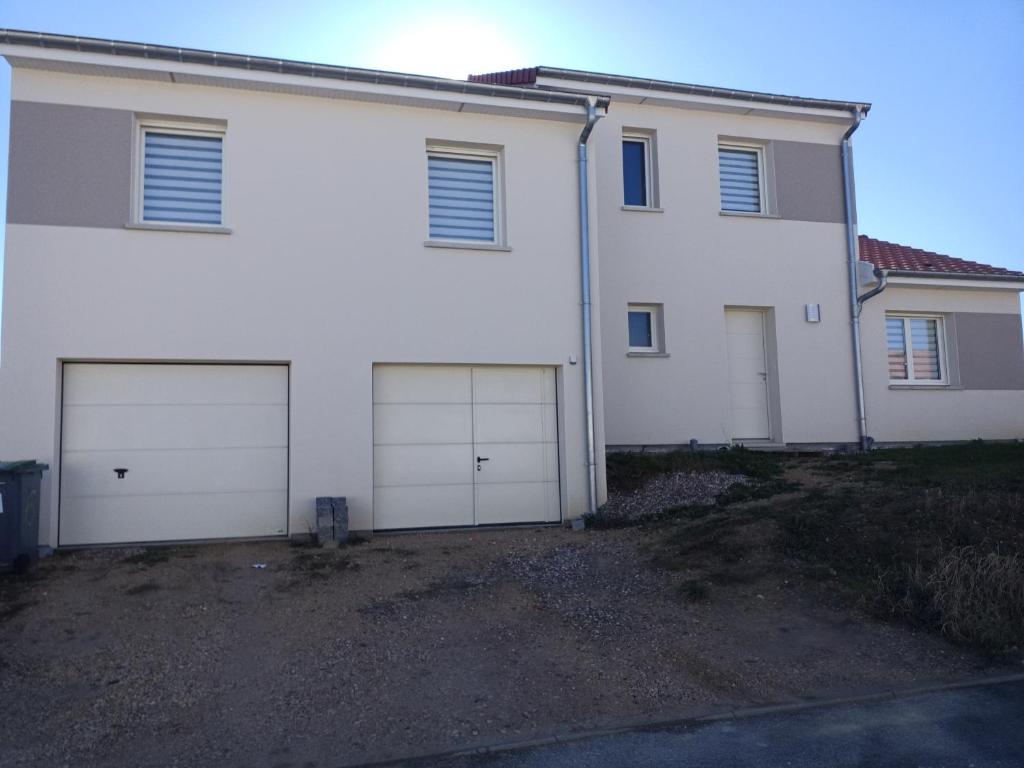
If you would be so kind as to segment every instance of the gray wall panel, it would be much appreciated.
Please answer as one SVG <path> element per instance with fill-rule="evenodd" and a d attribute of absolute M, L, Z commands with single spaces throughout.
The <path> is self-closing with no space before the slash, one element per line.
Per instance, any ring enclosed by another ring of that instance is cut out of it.
<path fill-rule="evenodd" d="M 1020 315 L 1014 314 L 979 313 L 956 313 L 954 317 L 956 330 L 960 380 L 961 386 L 965 389 L 993 390 L 998 389 L 1024 389 L 1024 342 Z"/>
<path fill-rule="evenodd" d="M 773 141 L 772 146 L 777 203 L 779 216 L 784 219 L 819 222 L 841 223 L 845 222 L 844 211 L 842 172 L 839 146 L 803 142 Z"/>
<path fill-rule="evenodd" d="M 11 103 L 11 124 L 7 219 L 8 223 L 46 225 L 121 228 L 129 221 L 131 205 L 131 151 L 133 136 L 133 113 L 126 111 L 21 101 Z"/>

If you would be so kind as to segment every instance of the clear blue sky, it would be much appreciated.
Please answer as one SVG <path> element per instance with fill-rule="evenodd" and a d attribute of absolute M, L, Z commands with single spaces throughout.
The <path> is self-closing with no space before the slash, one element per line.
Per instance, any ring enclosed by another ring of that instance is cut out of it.
<path fill-rule="evenodd" d="M 772 2 L 561 2 L 530 0 L 478 2 L 341 2 L 290 0 L 178 0 L 168 3 L 79 0 L 0 0 L 0 27 L 147 42 L 456 77 L 475 72 L 540 64 L 806 96 L 869 101 L 875 106 L 855 138 L 860 229 L 864 234 L 1024 271 L 1024 246 L 1017 230 L 1024 213 L 1024 157 L 1018 136 L 1024 131 L 1024 0 L 810 1 Z M 10 67 L 0 63 L 0 176 L 5 186 Z"/>

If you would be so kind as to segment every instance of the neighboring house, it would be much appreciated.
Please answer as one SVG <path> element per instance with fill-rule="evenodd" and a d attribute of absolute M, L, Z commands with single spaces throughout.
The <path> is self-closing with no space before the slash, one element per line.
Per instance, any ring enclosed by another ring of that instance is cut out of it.
<path fill-rule="evenodd" d="M 839 145 L 869 105 L 713 89 L 543 68 L 475 77 L 468 82 L 110 41 L 0 30 L 0 52 L 12 65 L 12 115 L 0 402 L 0 458 L 34 458 L 51 464 L 44 487 L 41 542 L 52 546 L 304 534 L 311 528 L 315 496 L 347 496 L 353 530 L 548 522 L 576 517 L 604 502 L 604 447 L 699 445 L 857 445 L 860 436 L 847 274 L 857 266 Z M 930 274 L 872 257 L 863 238 L 860 255 L 888 272 L 888 285 L 862 312 L 868 435 L 885 442 L 1024 436 L 1024 350 L 1010 323 L 1024 276 L 958 273 L 944 261 Z M 912 353 L 900 369 L 899 327 Z"/>
<path fill-rule="evenodd" d="M 860 236 L 860 257 L 887 275 L 885 290 L 865 303 L 862 319 L 866 399 L 872 437 L 879 443 L 907 443 L 972 439 L 1024 439 L 1024 346 L 1019 292 L 1024 289 L 1024 274 Z"/>

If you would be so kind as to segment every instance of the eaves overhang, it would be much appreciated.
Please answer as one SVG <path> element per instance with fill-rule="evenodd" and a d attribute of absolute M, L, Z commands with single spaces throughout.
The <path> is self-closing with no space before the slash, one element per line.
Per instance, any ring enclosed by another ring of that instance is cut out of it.
<path fill-rule="evenodd" d="M 1004 274 L 975 274 L 887 269 L 883 271 L 887 277 L 889 284 L 893 286 L 992 289 L 1024 291 L 1024 275 Z"/>
<path fill-rule="evenodd" d="M 611 96 L 613 100 L 658 106 L 671 106 L 734 112 L 746 114 L 808 118 L 847 123 L 854 112 L 866 117 L 872 105 L 867 102 L 831 100 L 707 86 L 542 66 L 536 68 L 536 86 L 541 89 L 577 90 Z"/>
<path fill-rule="evenodd" d="M 267 91 L 358 100 L 470 112 L 553 119 L 576 122 L 584 118 L 585 105 L 594 98 L 591 94 L 487 84 L 410 74 L 132 42 L 6 29 L 0 29 L 0 53 L 15 67 L 71 73 Z M 599 110 L 607 110 L 608 98 L 597 98 Z"/>

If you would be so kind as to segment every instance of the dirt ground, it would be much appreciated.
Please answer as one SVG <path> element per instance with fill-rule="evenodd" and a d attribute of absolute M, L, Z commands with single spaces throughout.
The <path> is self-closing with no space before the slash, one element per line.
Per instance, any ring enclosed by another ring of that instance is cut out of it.
<path fill-rule="evenodd" d="M 83 551 L 50 558 L 27 577 L 5 576 L 0 586 L 0 766 L 336 766 L 530 738 L 654 717 L 665 718 L 718 708 L 888 689 L 910 683 L 963 678 L 993 671 L 988 662 L 930 636 L 865 618 L 836 603 L 821 584 L 781 570 L 715 585 L 710 596 L 687 595 L 688 573 L 659 566 L 659 532 L 636 528 L 575 533 L 558 527 L 382 536 L 334 551 L 270 542 L 149 549 Z"/>

